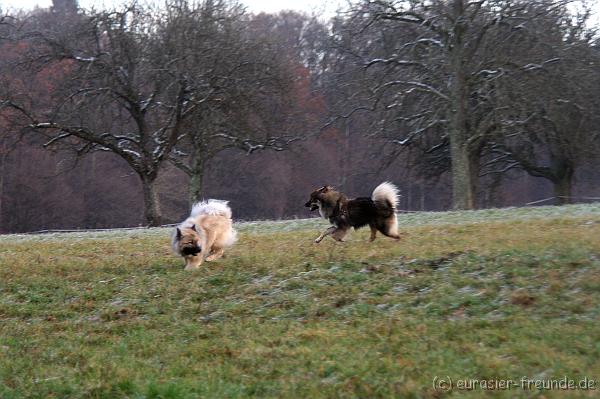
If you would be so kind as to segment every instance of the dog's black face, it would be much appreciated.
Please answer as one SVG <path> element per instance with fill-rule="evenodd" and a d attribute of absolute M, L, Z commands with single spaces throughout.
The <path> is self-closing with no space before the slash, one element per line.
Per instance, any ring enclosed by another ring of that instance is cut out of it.
<path fill-rule="evenodd" d="M 201 252 L 201 247 L 196 245 L 191 245 L 187 246 L 183 246 L 181 249 L 181 252 L 183 256 L 195 256 L 199 253 Z"/>
<path fill-rule="evenodd" d="M 177 227 L 177 242 L 179 249 L 182 256 L 195 256 L 202 251 L 201 247 L 199 243 L 199 237 L 195 225 L 190 228 L 192 229 L 187 229 L 183 232 Z"/>
<path fill-rule="evenodd" d="M 310 194 L 310 199 L 305 203 L 305 207 L 309 207 L 310 211 L 314 211 L 318 209 L 319 207 L 320 202 L 321 198 L 321 195 L 327 192 L 331 189 L 329 186 L 324 186 L 314 191 Z"/>

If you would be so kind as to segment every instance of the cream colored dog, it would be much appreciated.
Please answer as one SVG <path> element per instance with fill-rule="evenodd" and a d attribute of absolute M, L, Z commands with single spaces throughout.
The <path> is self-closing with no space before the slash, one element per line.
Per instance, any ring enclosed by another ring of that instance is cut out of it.
<path fill-rule="evenodd" d="M 226 201 L 212 199 L 207 201 L 196 203 L 192 208 L 190 216 L 176 228 L 172 238 L 172 247 L 175 253 L 185 258 L 185 270 L 198 269 L 204 260 L 211 261 L 222 257 L 225 249 L 233 245 L 237 238 L 237 233 L 232 226 L 232 212 Z"/>

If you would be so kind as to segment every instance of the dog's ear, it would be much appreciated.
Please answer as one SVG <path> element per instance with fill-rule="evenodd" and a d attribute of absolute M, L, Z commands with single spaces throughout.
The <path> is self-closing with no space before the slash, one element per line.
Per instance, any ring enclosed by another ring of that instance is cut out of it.
<path fill-rule="evenodd" d="M 317 191 L 324 193 L 327 192 L 332 188 L 330 186 L 326 185 L 324 186 Z"/>
<path fill-rule="evenodd" d="M 178 228 L 176 228 L 176 239 L 179 240 L 181 239 L 182 235 L 181 230 Z"/>

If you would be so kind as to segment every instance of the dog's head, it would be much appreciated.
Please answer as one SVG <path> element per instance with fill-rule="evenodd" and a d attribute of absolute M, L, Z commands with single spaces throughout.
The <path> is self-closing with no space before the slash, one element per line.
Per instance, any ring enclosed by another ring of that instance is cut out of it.
<path fill-rule="evenodd" d="M 183 256 L 195 256 L 201 252 L 200 237 L 195 225 L 190 226 L 192 227 L 186 228 L 177 228 L 175 235 L 175 241 L 174 243 L 178 252 Z"/>
<path fill-rule="evenodd" d="M 333 189 L 329 186 L 325 186 L 313 191 L 310 195 L 310 199 L 305 203 L 305 207 L 309 207 L 311 212 L 312 211 L 317 210 L 322 200 L 324 195 L 332 190 Z"/>

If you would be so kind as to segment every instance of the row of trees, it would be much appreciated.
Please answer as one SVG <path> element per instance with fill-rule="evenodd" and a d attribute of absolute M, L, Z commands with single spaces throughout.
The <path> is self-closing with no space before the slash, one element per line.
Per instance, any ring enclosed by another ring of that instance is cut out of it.
<path fill-rule="evenodd" d="M 599 47 L 585 4 L 575 9 L 568 0 L 358 0 L 328 22 L 294 12 L 252 15 L 237 3 L 224 0 L 171 0 L 159 7 L 131 5 L 113 11 L 81 11 L 74 0 L 55 0 L 53 9 L 17 15 L 4 15 L 0 20 L 1 72 L 0 77 L 0 177 L 6 156 L 19 140 L 27 146 L 58 150 L 78 161 L 99 150 L 117 157 L 136 174 L 143 194 L 145 224 L 156 225 L 162 222 L 160 174 L 175 166 L 186 179 L 191 201 L 205 196 L 204 178 L 212 160 L 225 169 L 237 152 L 251 154 L 267 149 L 292 152 L 276 161 L 301 165 L 292 199 L 307 190 L 300 182 L 335 183 L 347 191 L 371 181 L 374 174 L 419 179 L 421 208 L 427 201 L 425 194 L 445 191 L 432 188 L 435 181 L 449 181 L 454 209 L 471 209 L 483 204 L 480 185 L 487 180 L 495 184 L 519 170 L 552 183 L 556 197 L 569 202 L 575 173 L 581 167 L 597 164 L 600 136 L 598 110 L 600 106 Z M 319 180 L 335 174 L 335 182 Z M 3 185 L 0 180 L 0 217 Z"/>
<path fill-rule="evenodd" d="M 355 5 L 349 16 L 337 18 L 333 25 L 333 49 L 330 84 L 344 89 L 337 97 L 338 114 L 350 119 L 369 118 L 371 122 L 370 132 L 398 147 L 398 151 L 392 151 L 392 158 L 410 147 L 419 154 L 427 173 L 440 174 L 449 169 L 452 177 L 453 208 L 471 209 L 477 206 L 477 187 L 482 175 L 506 172 L 517 167 L 532 175 L 548 179 L 555 186 L 555 195 L 566 202 L 570 199 L 574 171 L 584 163 L 598 160 L 599 136 L 600 53 L 595 32 L 588 26 L 590 11 L 584 7 L 572 14 L 568 5 L 573 1 L 538 0 L 534 1 L 504 0 L 473 1 L 461 0 L 408 1 L 380 0 L 363 0 Z"/>
<path fill-rule="evenodd" d="M 44 146 L 73 150 L 77 155 L 106 150 L 123 159 L 138 176 L 142 184 L 145 207 L 145 220 L 150 225 L 161 224 L 161 212 L 155 183 L 161 168 L 170 161 L 190 177 L 190 199 L 196 200 L 202 197 L 202 181 L 206 163 L 219 152 L 229 148 L 238 148 L 248 153 L 267 148 L 281 150 L 299 137 L 288 133 L 299 118 L 292 121 L 299 99 L 294 97 L 292 87 L 297 81 L 290 52 L 271 38 L 272 28 L 259 18 L 246 16 L 241 6 L 220 0 L 209 0 L 199 3 L 177 0 L 157 9 L 135 3 L 122 10 L 81 13 L 67 7 L 55 7 L 52 13 L 40 13 L 26 19 L 18 26 L 5 50 L 9 48 L 16 57 L 4 59 L 2 110 L 13 126 L 21 126 L 46 138 Z"/>

